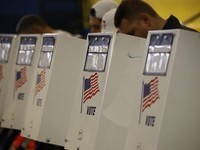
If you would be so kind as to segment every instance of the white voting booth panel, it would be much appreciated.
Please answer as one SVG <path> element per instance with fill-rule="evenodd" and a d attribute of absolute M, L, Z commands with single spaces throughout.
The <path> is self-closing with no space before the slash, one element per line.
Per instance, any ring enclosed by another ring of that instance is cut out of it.
<path fill-rule="evenodd" d="M 144 54 L 146 39 L 127 35 L 122 34 L 118 34 L 114 47 L 114 50 L 110 67 L 107 84 L 105 91 L 104 100 L 98 128 L 97 133 L 94 149 L 97 150 L 115 150 L 113 149 L 123 150 L 125 146 L 126 142 L 126 138 L 128 135 L 130 123 L 130 120 L 134 119 L 136 121 L 136 119 L 132 118 L 132 114 L 135 110 L 134 108 L 137 104 L 134 99 L 140 99 L 141 97 L 140 92 L 141 88 L 134 88 L 140 86 L 142 77 Z"/>
<path fill-rule="evenodd" d="M 2 123 L 2 127 L 17 129 L 21 129 L 24 116 L 25 108 L 29 98 L 29 91 L 32 80 L 32 75 L 36 66 L 36 64 L 39 54 L 38 50 L 40 46 L 40 35 L 34 35 L 28 34 L 26 35 L 19 35 L 18 38 L 18 42 L 16 46 L 15 47 L 15 51 L 16 51 L 13 58 L 14 60 L 11 65 L 11 70 L 8 76 L 9 78 L 6 89 L 5 100 L 5 108 L 3 112 Z"/>
<path fill-rule="evenodd" d="M 4 98 L 6 90 L 6 86 L 9 80 L 10 69 L 13 63 L 14 52 L 15 54 L 17 50 L 16 46 L 17 40 L 17 35 L 11 34 L 0 34 L 0 119 L 2 119 L 3 111 L 5 102 L 5 98 Z"/>
<path fill-rule="evenodd" d="M 113 45 L 115 41 L 116 37 L 116 33 L 108 33 L 104 34 L 100 33 L 92 33 L 88 34 L 87 41 L 88 41 L 87 46 L 87 53 L 84 61 L 85 63 L 84 67 L 81 71 L 82 80 L 78 85 L 75 104 L 73 109 L 72 118 L 70 124 L 69 132 L 66 136 L 67 141 L 65 145 L 65 149 L 85 149 L 90 150 L 93 148 L 97 130 L 99 118 L 101 110 L 101 106 L 103 101 L 103 97 L 109 71 L 113 50 Z"/>
<path fill-rule="evenodd" d="M 199 106 L 200 106 L 199 94 L 200 90 L 200 81 L 199 79 L 200 69 L 199 65 L 200 61 L 199 57 L 200 53 L 200 37 L 199 33 L 183 30 L 167 30 L 165 31 L 151 31 L 148 35 L 146 48 L 147 52 L 145 55 L 146 59 L 144 65 L 144 71 L 141 83 L 142 85 L 141 96 L 142 94 L 141 101 L 137 100 L 138 106 L 140 102 L 140 108 L 136 110 L 139 112 L 133 114 L 132 118 L 138 118 L 138 122 L 132 121 L 130 126 L 129 135 L 127 139 L 127 144 L 125 148 L 126 150 L 130 150 L 134 148 L 145 150 L 167 150 L 171 149 L 180 150 L 186 150 L 190 149 L 195 150 L 199 150 L 200 146 L 199 140 L 200 138 L 200 120 L 199 116 L 200 112 Z"/>
<path fill-rule="evenodd" d="M 31 87 L 31 99 L 28 103 L 25 115 L 24 124 L 22 130 L 21 135 L 28 138 L 43 142 L 57 145 L 64 146 L 66 135 L 68 131 L 69 122 L 71 115 L 71 113 L 75 99 L 74 98 L 76 89 L 78 82 L 83 82 L 78 80 L 80 75 L 81 70 L 85 64 L 84 63 L 86 40 L 81 39 L 62 35 L 54 34 L 44 34 L 43 36 L 42 45 L 40 49 L 40 58 L 37 64 L 36 73 L 34 76 L 34 81 Z"/>
<path fill-rule="evenodd" d="M 125 48 L 123 47 L 127 40 L 127 35 L 112 33 L 96 33 L 88 35 L 88 50 L 86 58 L 86 62 L 84 70 L 82 73 L 83 78 L 83 82 L 82 86 L 83 90 L 81 92 L 81 84 L 76 99 L 78 99 L 81 101 L 76 105 L 74 105 L 78 108 L 73 110 L 75 110 L 73 114 L 75 119 L 70 122 L 71 124 L 70 132 L 67 136 L 68 141 L 65 146 L 66 149 L 81 150 L 93 150 L 95 145 L 101 112 L 102 106 L 106 103 L 104 99 L 104 95 L 106 92 L 106 88 L 107 84 L 110 74 L 110 70 L 113 69 L 111 65 L 116 54 L 116 49 L 120 50 L 123 52 Z M 99 65 L 104 63 L 105 70 L 98 71 L 98 69 L 86 69 L 89 57 L 92 57 L 90 63 L 90 67 L 94 67 L 96 65 L 93 63 L 95 60 Z M 87 94 L 87 82 L 86 78 L 91 80 L 89 81 L 95 80 L 95 88 L 91 94 Z M 132 60 L 133 55 L 138 57 L 140 59 L 140 53 L 133 53 L 132 48 L 128 47 L 128 51 L 125 56 Z M 97 55 L 102 55 L 106 55 L 104 59 L 96 61 L 95 57 Z M 137 48 L 141 46 L 141 42 L 145 40 L 141 38 L 141 41 L 137 40 L 136 43 L 132 41 L 130 42 L 138 45 Z M 116 76 L 120 69 L 125 69 L 116 67 L 116 71 L 117 69 Z M 87 95 L 91 96 L 90 99 L 87 99 Z M 96 75 L 97 76 L 94 80 L 92 77 Z M 131 37 L 131 41 L 135 38 Z M 102 52 L 103 46 L 105 50 Z"/>

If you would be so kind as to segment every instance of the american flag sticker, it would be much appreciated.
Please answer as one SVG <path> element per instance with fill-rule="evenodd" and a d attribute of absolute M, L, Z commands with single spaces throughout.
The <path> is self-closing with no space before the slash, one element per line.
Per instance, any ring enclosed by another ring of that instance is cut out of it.
<path fill-rule="evenodd" d="M 35 95 L 37 95 L 37 93 L 41 91 L 45 85 L 45 76 L 46 72 L 44 68 L 43 72 L 42 70 L 40 74 L 37 74 L 37 78 L 35 91 Z"/>
<path fill-rule="evenodd" d="M 84 79 L 84 85 L 83 89 L 84 87 L 83 99 L 83 103 L 84 103 L 89 99 L 90 99 L 94 96 L 99 92 L 100 92 L 99 87 L 98 79 L 98 75 L 96 72 L 95 74 L 90 76 L 90 78 L 88 78 Z"/>
<path fill-rule="evenodd" d="M 3 78 L 3 67 L 4 66 L 0 65 L 0 82 Z"/>
<path fill-rule="evenodd" d="M 148 83 L 143 84 L 143 92 L 142 107 L 142 112 L 144 112 L 146 108 L 150 107 L 153 104 L 160 98 L 159 95 L 158 84 L 159 82 L 158 77 L 156 77 L 153 79 Z"/>
<path fill-rule="evenodd" d="M 27 69 L 28 68 L 24 67 L 19 71 L 16 71 L 16 77 L 15 90 L 16 90 L 22 86 L 27 82 L 27 77 L 26 73 Z"/>

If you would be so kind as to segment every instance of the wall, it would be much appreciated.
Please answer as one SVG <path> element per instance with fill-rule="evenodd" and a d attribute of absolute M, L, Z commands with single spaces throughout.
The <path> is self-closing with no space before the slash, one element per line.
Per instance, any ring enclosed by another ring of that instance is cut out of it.
<path fill-rule="evenodd" d="M 0 33 L 15 33 L 15 30 L 17 23 L 22 16 L 29 13 L 37 14 L 41 14 L 41 2 L 46 0 L 36 0 L 27 2 L 26 0 L 0 0 Z M 179 18 L 180 21 L 184 22 L 195 15 L 199 13 L 200 16 L 200 1 L 200 0 L 144 0 L 147 2 L 159 13 L 161 17 L 167 19 L 170 14 L 172 14 Z M 74 14 L 75 18 L 69 20 L 67 16 L 63 14 L 59 16 L 66 22 L 61 22 L 62 25 L 66 27 L 67 28 L 62 28 L 56 21 L 56 25 L 57 25 L 62 29 L 70 30 L 76 32 L 71 28 L 76 28 L 76 29 L 80 28 L 82 21 L 83 23 L 83 31 L 85 36 L 88 31 L 89 31 L 89 12 L 90 8 L 97 0 L 75 0 L 78 2 L 82 5 L 82 16 L 78 16 L 74 13 L 70 13 L 71 18 Z M 200 31 L 200 17 L 199 18 L 186 25 L 190 27 L 194 28 Z M 58 17 L 54 18 L 55 17 L 52 17 L 53 23 L 58 19 Z M 114 0 L 120 3 L 122 1 L 120 0 Z M 54 27 L 54 25 L 49 22 L 48 23 Z M 71 1 L 69 0 L 61 0 L 64 1 Z M 63 9 L 59 7 L 58 9 Z M 58 27 L 56 26 L 55 26 L 56 29 Z M 53 0 L 51 1 L 55 1 L 57 0 Z"/>

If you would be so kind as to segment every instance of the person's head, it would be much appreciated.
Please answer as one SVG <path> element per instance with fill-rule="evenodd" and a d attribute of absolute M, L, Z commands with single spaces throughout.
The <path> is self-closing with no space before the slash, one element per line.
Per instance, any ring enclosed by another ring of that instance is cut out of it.
<path fill-rule="evenodd" d="M 145 2 L 141 0 L 123 0 L 120 4 L 115 14 L 114 22 L 116 27 L 119 28 L 119 32 L 135 36 L 146 38 L 149 30 L 161 30 L 165 23 L 165 20 L 161 18 L 151 6 Z"/>
<path fill-rule="evenodd" d="M 93 33 L 97 32 L 101 32 L 101 23 L 102 17 L 103 17 L 105 13 L 114 8 L 117 8 L 118 7 L 118 3 L 112 0 L 102 0 L 97 2 L 91 7 L 90 12 L 90 16 L 89 23 L 91 28 L 90 32 Z"/>
<path fill-rule="evenodd" d="M 55 31 L 50 27 L 49 27 L 45 21 L 40 17 L 36 15 L 25 15 L 25 16 L 21 18 L 17 25 L 16 30 L 17 34 L 39 34 L 48 33 L 52 33 Z"/>
<path fill-rule="evenodd" d="M 113 9 L 109 11 L 106 13 L 105 14 L 102 19 L 101 25 L 102 27 L 101 28 L 101 32 L 116 32 L 118 30 L 114 25 L 114 16 L 116 11 L 116 7 L 115 9 Z"/>

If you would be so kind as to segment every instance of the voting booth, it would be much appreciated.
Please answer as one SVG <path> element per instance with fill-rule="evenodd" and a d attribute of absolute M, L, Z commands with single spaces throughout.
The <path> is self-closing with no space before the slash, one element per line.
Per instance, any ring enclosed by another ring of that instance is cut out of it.
<path fill-rule="evenodd" d="M 199 140 L 200 138 L 200 121 L 199 117 L 200 111 L 199 107 L 200 105 L 199 95 L 200 89 L 200 82 L 199 78 L 200 68 L 199 66 L 200 62 L 200 37 L 199 33 L 183 30 L 161 30 L 159 31 L 150 31 L 147 38 L 146 45 L 142 58 L 142 63 L 133 56 L 132 58 L 136 60 L 137 67 L 133 64 L 129 65 L 127 56 L 127 58 L 118 55 L 118 59 L 124 59 L 120 63 L 116 59 L 115 63 L 111 64 L 109 76 L 106 89 L 102 111 L 95 143 L 94 150 L 110 149 L 121 150 L 157 150 L 166 149 L 187 150 L 189 149 L 198 150 L 200 146 Z M 121 64 L 122 73 L 115 73 Z M 142 70 L 138 68 L 142 64 Z M 115 58 L 113 54 L 113 63 Z"/>
<path fill-rule="evenodd" d="M 2 127 L 16 129 L 21 129 L 25 111 L 26 106 L 29 99 L 29 91 L 32 80 L 32 79 L 36 65 L 36 61 L 38 58 L 39 54 L 38 50 L 40 46 L 41 36 L 36 34 L 31 35 L 31 34 L 27 35 L 23 34 L 18 36 L 19 39 L 17 44 L 15 46 L 15 50 L 13 58 L 12 56 L 13 61 L 11 65 L 10 66 L 11 71 L 9 72 L 8 77 L 9 78 L 7 82 L 5 98 L 5 103 L 2 120 Z"/>
<path fill-rule="evenodd" d="M 114 49 L 108 77 L 106 86 L 105 90 L 104 101 L 102 105 L 102 109 L 100 117 L 99 126 L 97 132 L 94 149 L 116 149 L 123 149 L 126 142 L 126 138 L 129 132 L 130 120 L 132 120 L 132 114 L 134 111 L 134 106 L 138 104 L 135 103 L 135 99 L 140 99 L 141 95 L 139 94 L 141 89 L 136 88 L 140 83 L 142 77 L 143 65 L 142 65 L 144 58 L 144 53 L 145 49 L 146 39 L 127 35 L 122 34 L 118 34 Z"/>
<path fill-rule="evenodd" d="M 109 80 L 113 80 L 110 77 L 111 71 L 114 70 L 113 73 L 118 77 L 118 73 L 120 74 L 126 69 L 121 67 L 123 64 L 122 59 L 127 58 L 128 62 L 134 62 L 137 60 L 142 61 L 143 52 L 145 45 L 145 39 L 128 36 L 123 34 L 109 33 L 92 33 L 88 35 L 88 39 L 87 54 L 85 58 L 85 64 L 84 68 L 82 72 L 82 76 L 83 82 L 79 86 L 77 94 L 76 103 L 72 119 L 70 123 L 71 124 L 69 132 L 67 135 L 65 149 L 80 150 L 93 150 L 94 148 L 97 135 L 102 108 L 106 102 L 105 95 Z M 119 66 L 112 66 L 113 63 L 118 62 L 116 61 L 122 62 Z M 128 72 L 130 72 L 128 69 L 125 75 L 129 76 Z M 114 80 L 117 82 L 121 80 L 121 78 L 116 78 L 118 80 Z M 112 86 L 115 88 L 115 82 Z M 130 70 L 134 70 L 134 66 L 133 68 Z"/>
<path fill-rule="evenodd" d="M 79 78 L 82 67 L 83 69 L 84 63 L 86 40 L 81 39 L 73 37 L 56 34 L 43 34 L 42 39 L 42 45 L 39 50 L 40 56 L 37 65 L 35 74 L 33 74 L 34 78 L 31 86 L 31 90 L 30 99 L 26 108 L 25 117 L 22 129 L 21 136 L 23 136 L 38 141 L 57 145 L 64 146 L 66 139 L 66 135 L 68 131 L 69 126 L 69 122 L 71 115 L 75 99 L 74 99 L 78 82 L 82 82 Z"/>
<path fill-rule="evenodd" d="M 142 95 L 140 103 L 139 115 L 133 114 L 133 118 L 139 117 L 140 122 L 135 122 L 132 120 L 126 147 L 126 149 L 131 149 L 131 147 L 136 147 L 142 149 L 158 150 L 163 149 L 178 149 L 185 150 L 189 149 L 198 150 L 200 146 L 199 140 L 200 138 L 200 119 L 199 117 L 200 111 L 199 107 L 200 103 L 199 98 L 200 86 L 200 82 L 198 74 L 200 73 L 200 68 L 198 65 L 200 61 L 199 57 L 200 53 L 200 37 L 199 33 L 183 30 L 171 30 L 167 31 L 153 31 L 149 32 L 147 42 L 145 59 L 142 81 L 142 88 L 141 95 Z"/>
<path fill-rule="evenodd" d="M 66 136 L 67 141 L 64 148 L 71 149 L 90 149 L 93 145 L 95 138 L 98 125 L 99 115 L 100 117 L 101 106 L 103 102 L 103 95 L 106 83 L 113 51 L 113 46 L 116 37 L 116 33 L 103 34 L 99 33 L 90 33 L 87 37 L 87 45 L 86 49 L 87 51 L 84 57 L 84 65 L 81 69 L 81 76 L 82 81 L 78 84 L 76 97 L 75 98 L 75 104 L 73 109 L 72 118 L 70 121 L 70 126 L 68 134 Z"/>
<path fill-rule="evenodd" d="M 5 102 L 5 98 L 4 98 L 6 90 L 6 86 L 9 80 L 8 75 L 9 77 L 10 71 L 12 69 L 10 69 L 14 61 L 13 62 L 14 52 L 15 54 L 17 50 L 16 46 L 17 40 L 18 40 L 17 35 L 11 34 L 0 34 L 0 121 L 1 121 L 3 113 Z"/>

